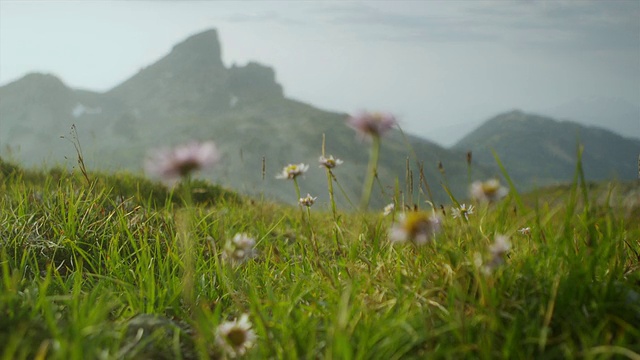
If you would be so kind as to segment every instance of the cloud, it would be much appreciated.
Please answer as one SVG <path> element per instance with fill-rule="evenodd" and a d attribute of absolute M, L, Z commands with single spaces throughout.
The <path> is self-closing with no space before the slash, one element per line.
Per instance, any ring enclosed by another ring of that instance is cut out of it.
<path fill-rule="evenodd" d="M 258 3 L 251 3 L 253 6 L 249 9 L 244 8 L 244 3 L 237 3 L 236 5 L 230 14 L 217 17 L 219 20 L 231 23 L 243 24 L 276 23 L 288 26 L 294 25 L 296 26 L 303 25 L 307 22 L 300 20 L 301 16 L 296 16 L 295 9 L 290 9 L 286 11 L 279 10 L 275 11 L 273 6 L 268 6 Z"/>
<path fill-rule="evenodd" d="M 546 2 L 512 2 L 489 5 L 472 4 L 467 10 L 468 16 L 484 20 L 491 23 L 495 32 L 503 32 L 512 43 L 518 42 L 522 45 L 563 45 L 565 49 L 594 50 L 625 50 L 638 50 L 640 41 L 640 2 L 634 1 L 584 2 L 550 1 Z"/>
<path fill-rule="evenodd" d="M 496 42 L 518 47 L 550 45 L 555 52 L 558 48 L 592 50 L 613 49 L 637 50 L 640 42 L 640 2 L 634 1 L 602 2 L 514 2 L 500 1 L 496 2 L 429 2 L 359 3 L 333 4 L 319 8 L 315 14 L 333 25 L 358 31 L 367 39 L 418 42 Z"/>

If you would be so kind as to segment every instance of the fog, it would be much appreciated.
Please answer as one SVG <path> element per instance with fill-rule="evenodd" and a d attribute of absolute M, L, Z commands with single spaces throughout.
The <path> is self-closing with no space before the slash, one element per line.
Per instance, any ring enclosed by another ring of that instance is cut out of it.
<path fill-rule="evenodd" d="M 510 2 L 504 1 L 430 2 L 151 2 L 121 1 L 80 2 L 60 1 L 4 1 L 0 3 L 0 86 L 35 71 L 55 74 L 71 87 L 103 91 L 110 89 L 169 52 L 173 45 L 202 30 L 215 28 L 219 31 L 225 65 L 243 64 L 251 60 L 273 67 L 286 95 L 324 109 L 347 112 L 365 109 L 390 111 L 398 116 L 404 130 L 449 146 L 489 117 L 508 110 L 517 109 L 606 127 L 628 136 L 640 137 L 640 1 L 593 2 Z"/>

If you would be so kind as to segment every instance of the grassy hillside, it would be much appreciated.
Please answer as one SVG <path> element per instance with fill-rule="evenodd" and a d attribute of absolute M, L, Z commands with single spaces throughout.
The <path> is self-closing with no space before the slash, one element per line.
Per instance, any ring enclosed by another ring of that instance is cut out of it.
<path fill-rule="evenodd" d="M 125 173 L 110 175 L 55 170 L 47 172 L 25 170 L 0 161 L 0 351 L 5 359 L 172 359 L 221 358 L 245 352 L 245 358 L 355 358 L 378 359 L 421 358 L 638 358 L 640 327 L 640 231 L 636 220 L 640 214 L 638 184 L 582 184 L 544 189 L 531 194 L 512 194 L 493 204 L 476 203 L 468 218 L 452 217 L 452 207 L 435 210 L 441 226 L 426 244 L 392 243 L 399 232 L 422 233 L 421 217 L 435 215 L 427 205 L 415 212 L 404 208 L 400 197 L 392 214 L 339 211 L 336 215 L 313 206 L 307 209 L 238 196 L 202 182 L 168 193 L 163 186 Z M 240 232 L 256 241 L 249 249 L 232 241 Z"/>

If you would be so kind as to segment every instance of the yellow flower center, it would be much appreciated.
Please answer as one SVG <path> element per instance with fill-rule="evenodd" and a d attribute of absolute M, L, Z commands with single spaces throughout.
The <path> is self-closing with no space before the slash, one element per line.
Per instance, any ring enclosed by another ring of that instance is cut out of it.
<path fill-rule="evenodd" d="M 406 214 L 406 218 L 404 223 L 404 227 L 407 234 L 408 234 L 409 238 L 413 239 L 420 234 L 425 233 L 429 230 L 430 224 L 430 218 L 427 213 L 421 212 L 410 212 Z"/>
<path fill-rule="evenodd" d="M 490 195 L 495 194 L 498 190 L 500 188 L 500 184 L 498 180 L 494 180 L 492 181 L 487 181 L 482 184 L 482 189 L 485 194 Z"/>

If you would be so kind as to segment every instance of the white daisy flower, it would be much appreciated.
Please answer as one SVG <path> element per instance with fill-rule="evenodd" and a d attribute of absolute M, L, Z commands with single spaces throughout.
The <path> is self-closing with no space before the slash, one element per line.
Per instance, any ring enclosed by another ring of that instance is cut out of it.
<path fill-rule="evenodd" d="M 224 322 L 218 326 L 216 331 L 215 342 L 224 352 L 228 356 L 232 358 L 244 355 L 247 351 L 249 349 L 255 345 L 257 337 L 248 318 L 248 314 L 242 314 L 239 320 L 235 319 L 231 321 Z"/>
<path fill-rule="evenodd" d="M 498 257 L 502 258 L 511 248 L 511 244 L 508 237 L 504 235 L 496 235 L 494 242 L 489 249 L 490 253 L 494 258 Z"/>
<path fill-rule="evenodd" d="M 524 227 L 520 229 L 519 228 L 518 233 L 525 235 L 530 236 L 532 231 L 530 227 Z"/>
<path fill-rule="evenodd" d="M 330 169 L 334 168 L 337 166 L 342 164 L 343 162 L 342 160 L 334 158 L 331 154 L 328 158 L 321 156 L 319 157 L 319 161 L 321 165 L 321 167 L 324 167 Z"/>
<path fill-rule="evenodd" d="M 393 225 L 389 232 L 389 238 L 394 243 L 401 243 L 409 241 L 417 245 L 423 245 L 430 241 L 441 228 L 441 221 L 437 216 L 429 214 L 425 212 L 408 212 L 399 216 L 397 220 Z"/>
<path fill-rule="evenodd" d="M 308 170 L 309 166 L 303 163 L 298 164 L 290 164 L 284 167 L 281 173 L 275 177 L 281 179 L 294 179 L 299 176 L 304 174 Z"/>
<path fill-rule="evenodd" d="M 469 219 L 468 215 L 473 214 L 474 209 L 473 205 L 469 205 L 468 208 L 465 204 L 461 204 L 459 208 L 453 208 L 452 211 L 452 215 L 454 218 L 463 217 L 467 220 Z"/>
<path fill-rule="evenodd" d="M 299 199 L 299 204 L 308 207 L 310 207 L 314 204 L 317 197 L 313 197 L 309 194 L 306 195 L 308 196 Z"/>
<path fill-rule="evenodd" d="M 395 209 L 395 205 L 394 203 L 390 203 L 384 207 L 383 215 L 386 216 L 392 213 Z"/>
<path fill-rule="evenodd" d="M 480 202 L 496 202 L 500 200 L 505 197 L 508 193 L 508 189 L 504 187 L 500 184 L 499 180 L 495 179 L 491 179 L 486 181 L 477 181 L 473 182 L 470 188 L 470 194 L 472 198 Z"/>
<path fill-rule="evenodd" d="M 223 259 L 230 262 L 234 265 L 238 265 L 257 255 L 257 251 L 255 248 L 256 240 L 244 233 L 238 233 L 231 239 L 229 239 L 225 245 L 223 253 Z"/>

